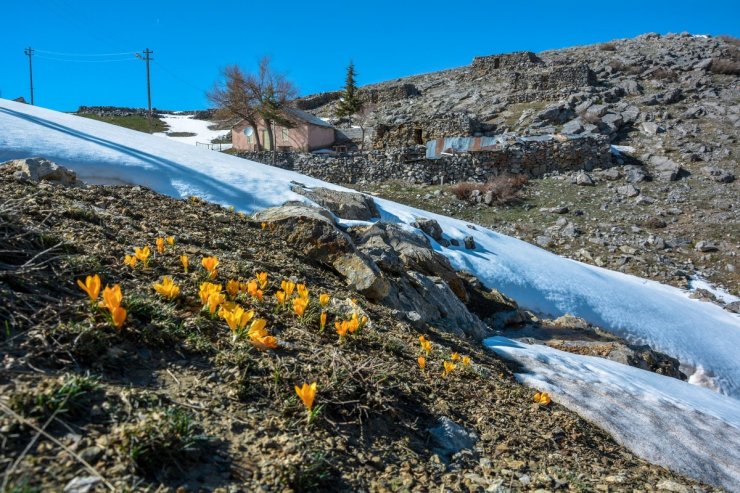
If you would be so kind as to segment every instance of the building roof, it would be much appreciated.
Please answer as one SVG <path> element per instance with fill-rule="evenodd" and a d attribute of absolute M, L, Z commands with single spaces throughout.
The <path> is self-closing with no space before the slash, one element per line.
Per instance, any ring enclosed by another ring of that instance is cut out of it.
<path fill-rule="evenodd" d="M 329 128 L 333 128 L 333 125 L 326 121 L 317 117 L 312 114 L 293 107 L 286 107 L 283 111 L 288 116 L 312 125 Z M 242 125 L 245 121 L 244 119 L 240 119 L 232 126 L 235 127 Z"/>
<path fill-rule="evenodd" d="M 324 127 L 332 128 L 334 126 L 329 123 L 308 112 L 296 108 L 290 107 L 286 107 L 284 111 L 288 114 L 296 118 L 306 122 L 313 125 Z"/>

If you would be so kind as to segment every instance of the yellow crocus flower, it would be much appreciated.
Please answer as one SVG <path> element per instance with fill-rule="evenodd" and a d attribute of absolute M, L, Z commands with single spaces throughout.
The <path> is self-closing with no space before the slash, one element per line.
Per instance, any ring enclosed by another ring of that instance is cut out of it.
<path fill-rule="evenodd" d="M 80 288 L 87 293 L 91 301 L 95 301 L 99 296 L 101 287 L 101 283 L 99 275 L 95 274 L 94 276 L 87 276 L 84 283 L 80 280 L 77 280 L 77 283 Z"/>
<path fill-rule="evenodd" d="M 317 389 L 317 382 L 312 382 L 311 384 L 303 383 L 302 387 L 295 386 L 295 390 L 297 394 L 302 401 L 308 412 L 311 412 L 315 398 L 316 393 Z"/>

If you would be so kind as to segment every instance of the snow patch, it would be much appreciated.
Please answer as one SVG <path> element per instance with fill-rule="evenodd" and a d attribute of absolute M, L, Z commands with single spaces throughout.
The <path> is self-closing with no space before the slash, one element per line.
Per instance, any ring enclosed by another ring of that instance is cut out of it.
<path fill-rule="evenodd" d="M 485 339 L 484 344 L 496 353 L 521 365 L 521 372 L 516 374 L 518 380 L 540 391 L 548 391 L 555 401 L 562 404 L 608 431 L 618 442 L 642 458 L 705 482 L 723 487 L 731 491 L 740 491 L 740 408 L 735 400 L 675 379 L 624 365 L 604 359 L 567 353 L 542 345 L 529 345 L 501 337 Z"/>
<path fill-rule="evenodd" d="M 735 296 L 725 290 L 717 287 L 710 283 L 705 279 L 700 276 L 696 275 L 691 277 L 688 282 L 689 290 L 693 292 L 701 289 L 709 292 L 716 298 L 726 304 L 732 303 L 740 300 L 740 297 Z"/>
<path fill-rule="evenodd" d="M 176 113 L 174 114 L 163 114 L 160 118 L 169 126 L 169 130 L 166 132 L 155 133 L 156 136 L 163 137 L 195 146 L 197 144 L 210 144 L 213 140 L 227 135 L 229 131 L 219 130 L 212 130 L 208 128 L 214 123 L 203 120 L 195 119 L 193 115 Z M 179 137 L 166 135 L 174 132 L 184 132 L 196 134 L 193 136 L 187 136 Z M 226 149 L 231 148 L 231 143 L 226 144 L 221 144 L 221 149 Z"/>

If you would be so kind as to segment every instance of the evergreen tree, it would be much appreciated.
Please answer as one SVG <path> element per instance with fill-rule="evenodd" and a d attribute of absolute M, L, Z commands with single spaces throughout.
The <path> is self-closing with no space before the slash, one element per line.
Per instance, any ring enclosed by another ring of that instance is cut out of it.
<path fill-rule="evenodd" d="M 355 78 L 356 75 L 353 62 L 350 62 L 347 71 L 345 83 L 345 87 L 343 91 L 342 98 L 337 107 L 336 112 L 336 117 L 349 117 L 351 122 L 351 117 L 361 111 L 363 103 L 359 96 Z"/>

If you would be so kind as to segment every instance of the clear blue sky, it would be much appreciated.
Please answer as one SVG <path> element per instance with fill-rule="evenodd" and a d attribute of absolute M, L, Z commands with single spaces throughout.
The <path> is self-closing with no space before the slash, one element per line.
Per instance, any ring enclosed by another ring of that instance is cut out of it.
<path fill-rule="evenodd" d="M 362 84 L 469 64 L 473 56 L 522 50 L 534 51 L 607 41 L 652 31 L 662 33 L 687 31 L 698 34 L 730 34 L 740 37 L 740 1 L 632 1 L 604 2 L 546 1 L 424 1 L 283 1 L 106 0 L 3 0 L 0 4 L 2 39 L 0 43 L 0 92 L 3 98 L 28 97 L 28 59 L 22 52 L 28 45 L 39 51 L 34 58 L 35 104 L 66 111 L 85 105 L 146 106 L 145 66 L 130 54 L 99 57 L 68 56 L 63 54 L 132 53 L 148 48 L 154 50 L 152 69 L 152 105 L 164 109 L 192 109 L 208 107 L 203 91 L 211 87 L 223 66 L 235 63 L 252 70 L 261 55 L 271 55 L 275 66 L 289 75 L 303 95 L 342 87 L 347 61 L 354 60 Z M 124 61 L 88 62 L 80 60 L 112 60 Z"/>

